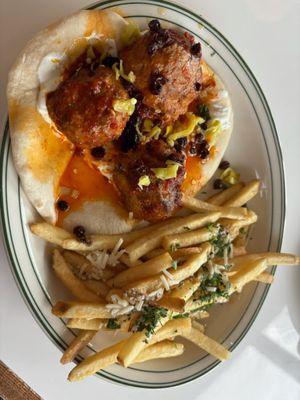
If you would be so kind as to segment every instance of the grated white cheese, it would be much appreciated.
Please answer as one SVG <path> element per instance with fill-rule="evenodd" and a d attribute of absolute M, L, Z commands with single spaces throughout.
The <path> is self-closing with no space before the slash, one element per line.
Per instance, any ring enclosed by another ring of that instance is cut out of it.
<path fill-rule="evenodd" d="M 224 256 L 223 254 L 224 260 L 224 264 L 227 265 L 228 263 L 228 250 L 226 246 L 224 249 Z"/>
<path fill-rule="evenodd" d="M 206 286 L 206 288 L 205 289 L 209 292 L 216 292 L 217 288 L 216 287 L 212 287 Z"/>
<path fill-rule="evenodd" d="M 160 288 L 148 294 L 146 299 L 149 300 L 158 300 L 163 296 L 164 290 L 163 288 Z"/>
<path fill-rule="evenodd" d="M 169 291 L 170 289 L 169 283 L 168 282 L 165 276 L 166 275 L 161 274 L 163 275 L 160 275 L 160 278 L 166 290 Z"/>
<path fill-rule="evenodd" d="M 137 311 L 141 311 L 144 303 L 144 300 L 140 300 L 136 305 L 135 307 Z"/>

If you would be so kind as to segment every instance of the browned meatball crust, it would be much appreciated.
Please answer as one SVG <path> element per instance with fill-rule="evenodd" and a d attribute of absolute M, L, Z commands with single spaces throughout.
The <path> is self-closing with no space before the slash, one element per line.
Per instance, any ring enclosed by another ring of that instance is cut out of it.
<path fill-rule="evenodd" d="M 87 148 L 91 148 L 102 145 L 115 139 L 120 136 L 129 118 L 125 113 L 115 112 L 113 108 L 113 101 L 117 99 L 128 99 L 128 95 L 126 91 L 118 80 L 116 80 L 115 75 L 111 69 L 104 66 L 100 66 L 93 72 L 85 68 L 82 68 L 60 84 L 56 90 L 48 94 L 47 99 L 47 106 L 49 114 L 59 130 L 72 142 L 79 147 Z"/>
<path fill-rule="evenodd" d="M 191 38 L 187 36 L 170 29 L 160 29 L 159 33 L 149 31 L 138 39 L 135 43 L 121 51 L 120 57 L 124 61 L 125 72 L 133 71 L 136 77 L 135 87 L 142 92 L 145 117 L 149 117 L 153 119 L 160 119 L 166 125 L 176 121 L 180 115 L 184 114 L 188 110 L 188 106 L 197 98 L 201 87 L 201 45 L 192 43 Z M 163 36 L 162 42 L 166 44 L 157 47 L 156 42 L 158 35 Z"/>
<path fill-rule="evenodd" d="M 145 145 L 141 145 L 137 149 L 126 154 L 121 155 L 117 161 L 118 163 L 114 173 L 113 180 L 120 194 L 122 200 L 128 210 L 133 212 L 134 218 L 150 221 L 158 221 L 169 217 L 181 206 L 181 192 L 180 188 L 184 178 L 185 170 L 184 166 L 185 162 L 185 156 L 181 153 L 177 152 L 169 147 L 161 140 L 152 141 Z M 177 177 L 165 180 L 158 179 L 150 168 L 166 167 L 166 160 L 172 160 L 178 162 L 183 165 L 178 170 Z M 139 178 L 144 175 L 148 175 L 151 182 L 149 186 L 140 187 L 138 186 Z"/>

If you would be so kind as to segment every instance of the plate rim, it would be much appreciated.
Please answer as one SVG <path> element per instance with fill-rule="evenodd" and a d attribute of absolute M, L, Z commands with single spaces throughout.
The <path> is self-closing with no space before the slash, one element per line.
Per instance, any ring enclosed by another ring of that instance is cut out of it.
<path fill-rule="evenodd" d="M 107 5 L 114 6 L 115 2 L 120 5 L 131 4 L 166 5 L 174 7 L 176 11 L 180 13 L 185 12 L 187 17 L 194 16 L 200 23 L 203 22 L 213 30 L 227 45 L 248 76 L 256 91 L 260 99 L 271 129 L 275 146 L 277 156 L 279 161 L 281 186 L 283 189 L 281 196 L 281 220 L 280 229 L 278 237 L 278 248 L 281 248 L 285 223 L 286 205 L 286 194 L 284 170 L 283 160 L 280 143 L 275 123 L 269 106 L 265 96 L 253 73 L 241 56 L 228 40 L 211 24 L 204 18 L 186 7 L 176 3 L 165 0 L 144 0 L 138 1 L 134 0 L 130 1 L 122 0 L 106 0 L 108 1 L 92 3 L 87 9 L 102 8 Z M 9 125 L 7 120 L 4 128 L 4 132 L 2 140 L 0 156 L 0 164 L 3 170 L 0 179 L 0 194 L 1 216 L 1 224 L 7 258 L 9 262 L 15 281 L 24 300 L 35 320 L 41 326 L 44 333 L 54 341 L 49 332 L 45 332 L 45 327 L 42 321 L 40 321 L 31 303 L 27 298 L 26 292 L 18 276 L 11 251 L 5 220 L 4 199 L 4 186 L 5 182 L 4 177 L 4 165 L 5 149 L 8 141 L 7 159 L 9 156 L 9 149 L 10 145 L 9 132 Z M 216 367 L 221 361 L 216 361 L 205 369 L 186 378 L 180 379 L 173 382 L 161 383 L 151 383 L 149 384 L 119 377 L 113 378 L 109 376 L 98 373 L 102 378 L 125 385 L 146 388 L 162 388 L 178 386 L 191 381 L 202 376 Z M 255 321 L 270 288 L 266 287 L 255 311 L 251 317 L 242 333 L 230 348 L 233 350 L 243 339 Z M 55 341 L 55 344 L 60 348 L 62 348 L 61 344 Z M 272 272 L 276 271 L 274 266 Z M 75 360 L 80 361 L 80 357 Z"/>

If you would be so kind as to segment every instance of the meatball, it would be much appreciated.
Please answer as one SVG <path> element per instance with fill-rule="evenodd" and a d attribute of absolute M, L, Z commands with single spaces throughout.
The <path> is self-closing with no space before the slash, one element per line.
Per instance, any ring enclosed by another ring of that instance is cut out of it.
<path fill-rule="evenodd" d="M 51 118 L 61 132 L 67 136 L 69 140 L 79 147 L 86 148 L 91 148 L 104 145 L 120 136 L 129 118 L 127 114 L 113 111 L 113 101 L 119 99 L 128 99 L 128 95 L 126 91 L 118 80 L 116 80 L 115 75 L 110 68 L 103 66 L 99 66 L 94 72 L 86 68 L 82 68 L 60 84 L 56 90 L 48 94 L 47 99 L 47 106 L 49 114 Z"/>
<path fill-rule="evenodd" d="M 135 218 L 150 221 L 158 221 L 169 217 L 181 206 L 181 192 L 180 188 L 184 178 L 185 170 L 184 166 L 185 162 L 185 156 L 168 146 L 161 140 L 152 141 L 145 145 L 140 145 L 137 149 L 126 154 L 121 155 L 118 160 L 118 164 L 114 172 L 113 180 L 128 211 L 132 211 Z M 166 160 L 173 160 L 183 165 L 178 168 L 177 177 L 171 179 L 163 180 L 156 177 L 151 168 L 166 167 Z M 149 176 L 151 182 L 149 186 L 138 187 L 139 178 L 145 175 Z"/>
<path fill-rule="evenodd" d="M 121 51 L 120 56 L 123 60 L 126 73 L 133 71 L 136 77 L 135 85 L 142 94 L 144 109 L 141 108 L 147 118 L 160 119 L 164 125 L 170 124 L 177 120 L 179 116 L 187 112 L 189 104 L 193 102 L 199 95 L 199 87 L 201 87 L 201 48 L 200 43 L 193 43 L 193 39 L 188 36 L 177 32 L 171 29 L 162 29 L 159 27 L 154 31 L 149 31 L 143 35 L 134 43 Z"/>

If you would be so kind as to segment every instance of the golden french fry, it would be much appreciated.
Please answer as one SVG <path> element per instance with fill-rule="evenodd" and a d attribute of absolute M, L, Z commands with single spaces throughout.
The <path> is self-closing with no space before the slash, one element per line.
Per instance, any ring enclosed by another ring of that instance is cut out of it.
<path fill-rule="evenodd" d="M 185 303 L 184 300 L 183 300 L 179 298 L 173 298 L 167 295 L 164 295 L 159 301 L 155 302 L 156 305 L 160 307 L 162 307 L 174 312 L 181 313 L 184 311 L 184 307 Z"/>
<path fill-rule="evenodd" d="M 132 267 L 143 264 L 144 263 L 140 260 L 136 260 L 135 262 L 131 262 L 129 256 L 126 254 L 122 254 L 120 258 L 120 261 L 126 265 L 126 266 L 131 268 Z"/>
<path fill-rule="evenodd" d="M 84 285 L 90 289 L 92 291 L 98 296 L 105 298 L 109 290 L 109 288 L 104 282 L 97 280 L 89 279 L 83 281 Z"/>
<path fill-rule="evenodd" d="M 150 260 L 146 262 L 142 265 L 135 266 L 122 272 L 107 282 L 109 286 L 120 288 L 133 282 L 142 279 L 155 275 L 166 269 L 170 268 L 172 264 L 173 260 L 169 254 L 165 252 L 165 253 Z"/>
<path fill-rule="evenodd" d="M 239 257 L 236 257 L 232 259 L 232 263 L 234 264 L 233 270 L 235 270 L 238 266 L 247 264 L 250 261 L 256 260 L 257 259 L 262 258 L 266 260 L 267 265 L 299 265 L 300 263 L 300 256 L 295 255 L 287 253 L 264 252 L 263 253 L 249 254 L 244 255 Z"/>
<path fill-rule="evenodd" d="M 204 243 L 198 248 L 201 248 L 201 253 L 197 254 L 193 254 L 187 258 L 185 262 L 179 267 L 173 271 L 169 271 L 170 275 L 172 275 L 172 281 L 168 278 L 166 278 L 169 283 L 175 282 L 178 283 L 188 278 L 196 273 L 199 269 L 207 260 L 207 256 L 211 249 L 211 245 L 208 243 Z M 159 274 L 155 276 L 137 281 L 123 287 L 123 290 L 127 292 L 127 291 L 134 290 L 138 293 L 143 294 L 147 294 L 164 286 Z"/>
<path fill-rule="evenodd" d="M 103 319 L 97 318 L 93 319 L 75 318 L 70 318 L 67 323 L 67 327 L 75 329 L 87 330 L 96 331 L 103 329 L 106 325 L 107 323 L 107 319 Z"/>
<path fill-rule="evenodd" d="M 147 235 L 154 231 L 163 227 L 168 223 L 164 220 L 163 222 L 155 224 L 139 229 L 134 230 L 126 233 L 121 234 L 103 235 L 89 235 L 89 243 L 84 243 L 80 242 L 75 238 L 67 238 L 61 245 L 66 249 L 78 251 L 108 250 L 112 250 L 121 238 L 123 241 L 122 246 L 126 246 L 139 238 L 144 235 Z M 174 217 L 173 221 L 177 220 Z"/>
<path fill-rule="evenodd" d="M 229 188 L 217 193 L 206 200 L 206 202 L 215 205 L 220 206 L 222 205 L 232 197 L 236 194 L 244 187 L 244 183 L 238 183 L 236 184 L 235 184 Z"/>
<path fill-rule="evenodd" d="M 74 236 L 65 230 L 56 226 L 43 222 L 41 223 L 31 224 L 30 229 L 32 233 L 49 242 L 61 246 L 64 240 L 72 238 Z"/>
<path fill-rule="evenodd" d="M 163 248 L 157 248 L 152 250 L 148 253 L 143 256 L 143 259 L 148 260 L 149 260 L 158 256 L 164 253 L 165 253 L 165 249 Z"/>
<path fill-rule="evenodd" d="M 98 303 L 85 302 L 85 303 L 81 302 L 77 302 L 65 301 L 66 302 L 58 301 L 52 308 L 52 313 L 58 317 L 67 318 L 84 318 L 88 319 L 101 318 L 111 318 L 111 312 L 106 308 L 106 304 Z"/>
<path fill-rule="evenodd" d="M 250 262 L 243 268 L 239 270 L 231 277 L 230 276 L 230 281 L 232 286 L 230 290 L 231 293 L 236 290 L 240 289 L 246 284 L 254 279 L 264 271 L 267 267 L 267 263 L 265 259 L 261 258 Z"/>
<path fill-rule="evenodd" d="M 257 276 L 254 280 L 258 282 L 269 284 L 272 284 L 274 280 L 274 276 L 271 274 L 267 272 L 263 272 Z"/>
<path fill-rule="evenodd" d="M 230 356 L 230 352 L 223 346 L 214 340 L 205 335 L 197 329 L 193 327 L 192 327 L 190 331 L 190 332 L 183 336 L 204 350 L 208 353 L 212 355 L 216 358 L 222 361 L 227 360 Z"/>
<path fill-rule="evenodd" d="M 242 232 L 240 229 L 238 236 L 234 239 L 233 244 L 236 247 L 246 247 L 248 240 L 250 229 L 252 227 L 248 226 L 245 226 L 242 230 Z"/>
<path fill-rule="evenodd" d="M 183 336 L 186 333 L 190 331 L 191 327 L 191 319 L 189 318 L 176 318 L 176 314 L 174 319 L 172 319 L 165 323 L 165 325 L 161 327 L 154 333 L 150 339 L 148 344 L 153 344 L 161 341 L 167 339 L 172 339 L 179 335 Z"/>
<path fill-rule="evenodd" d="M 80 363 L 74 368 L 71 371 L 68 376 L 68 381 L 78 381 L 90 375 L 92 375 L 96 372 L 109 366 L 117 362 L 117 357 L 120 350 L 126 341 L 127 340 L 122 340 L 114 345 L 104 349 L 97 353 L 88 357 Z"/>
<path fill-rule="evenodd" d="M 135 358 L 148 346 L 161 341 L 168 338 L 168 339 L 173 338 L 179 335 L 183 335 L 187 333 L 191 328 L 191 320 L 188 318 L 180 318 L 168 321 L 169 316 L 161 319 L 155 329 L 155 333 L 149 339 L 145 331 L 137 332 L 128 338 L 125 344 L 122 348 L 118 356 L 118 360 L 122 365 L 127 366 L 134 362 Z"/>
<path fill-rule="evenodd" d="M 247 254 L 247 252 L 244 246 L 236 247 L 235 245 L 233 248 L 233 257 L 239 256 Z"/>
<path fill-rule="evenodd" d="M 182 284 L 177 286 L 176 288 L 172 290 L 169 296 L 173 298 L 175 298 L 183 300 L 185 305 L 185 303 L 193 294 L 198 288 L 201 282 L 201 278 L 202 277 L 199 276 L 184 280 Z"/>
<path fill-rule="evenodd" d="M 126 341 L 124 345 L 121 349 L 118 355 L 118 360 L 123 366 L 127 367 L 134 362 L 135 359 L 142 350 L 147 347 L 148 335 L 144 329 L 143 331 L 133 333 Z M 159 326 L 163 325 L 167 322 L 169 317 L 165 317 L 160 320 L 158 326 L 154 329 L 158 330 Z"/>
<path fill-rule="evenodd" d="M 88 330 L 84 331 L 81 331 L 74 339 L 70 344 L 63 354 L 63 355 L 60 360 L 61 363 L 64 364 L 71 362 L 76 356 L 93 338 L 97 332 Z"/>
<path fill-rule="evenodd" d="M 253 180 L 247 184 L 237 193 L 224 203 L 223 206 L 232 207 L 240 207 L 244 205 L 249 201 L 258 193 L 260 186 L 260 181 L 258 180 Z"/>
<path fill-rule="evenodd" d="M 162 244 L 165 249 L 170 251 L 173 247 L 178 248 L 186 247 L 196 245 L 210 240 L 217 235 L 218 231 L 218 227 L 212 227 L 210 230 L 205 227 L 198 230 L 182 233 L 170 235 L 165 236 L 162 240 Z"/>
<path fill-rule="evenodd" d="M 138 363 L 143 362 L 154 359 L 174 357 L 183 354 L 184 350 L 184 346 L 183 344 L 168 340 L 164 340 L 164 341 L 154 344 L 150 346 L 145 349 L 138 355 L 134 361 L 134 363 Z"/>
<path fill-rule="evenodd" d="M 227 299 L 229 298 L 220 296 L 216 298 L 212 298 L 208 300 L 206 299 L 204 300 L 192 297 L 192 298 L 187 301 L 185 306 L 184 308 L 184 312 L 190 312 L 192 313 L 200 311 L 202 307 L 215 303 L 225 303 L 229 300 Z"/>
<path fill-rule="evenodd" d="M 243 220 L 238 220 L 220 219 L 219 223 L 227 229 L 231 237 L 231 240 L 233 240 L 239 235 L 240 231 L 240 229 L 252 224 L 256 222 L 257 220 L 257 216 L 253 211 L 249 210 L 248 209 L 248 214 L 246 218 Z"/>
<path fill-rule="evenodd" d="M 55 273 L 64 285 L 65 287 L 69 289 L 72 294 L 78 299 L 84 301 L 99 302 L 103 300 L 93 292 L 87 288 L 81 280 L 74 275 L 71 269 L 64 258 L 56 248 L 53 253 L 53 268 Z"/>
<path fill-rule="evenodd" d="M 244 219 L 247 215 L 247 210 L 242 207 L 224 207 L 205 202 L 199 199 L 190 197 L 184 197 L 182 202 L 183 206 L 195 212 L 199 212 L 199 213 L 203 212 L 214 211 L 221 213 L 221 217 L 233 219 Z"/>
<path fill-rule="evenodd" d="M 79 277 L 83 276 L 88 277 L 92 276 L 92 272 L 94 268 L 91 262 L 84 256 L 73 251 L 66 250 L 63 251 L 63 255 L 72 268 L 73 272 Z M 114 267 L 107 267 L 102 271 L 101 276 L 102 282 L 112 278 L 114 276 L 119 272 L 119 265 Z M 88 282 L 86 286 L 93 285 Z M 83 282 L 89 281 L 91 279 L 88 279 Z M 96 288 L 96 284 L 94 284 L 94 288 Z"/>
<path fill-rule="evenodd" d="M 204 331 L 204 326 L 197 321 L 198 320 L 192 319 L 192 327 L 203 333 Z"/>
<path fill-rule="evenodd" d="M 180 233 L 186 231 L 186 229 L 193 230 L 204 226 L 210 223 L 216 222 L 220 216 L 220 212 L 211 212 L 204 214 L 195 214 L 185 217 L 180 218 L 170 223 L 154 234 L 156 235 L 151 234 L 143 236 L 132 243 L 126 247 L 126 251 L 129 256 L 131 261 L 133 262 L 140 258 L 154 249 L 160 246 L 161 241 L 164 236 L 171 234 Z"/>

